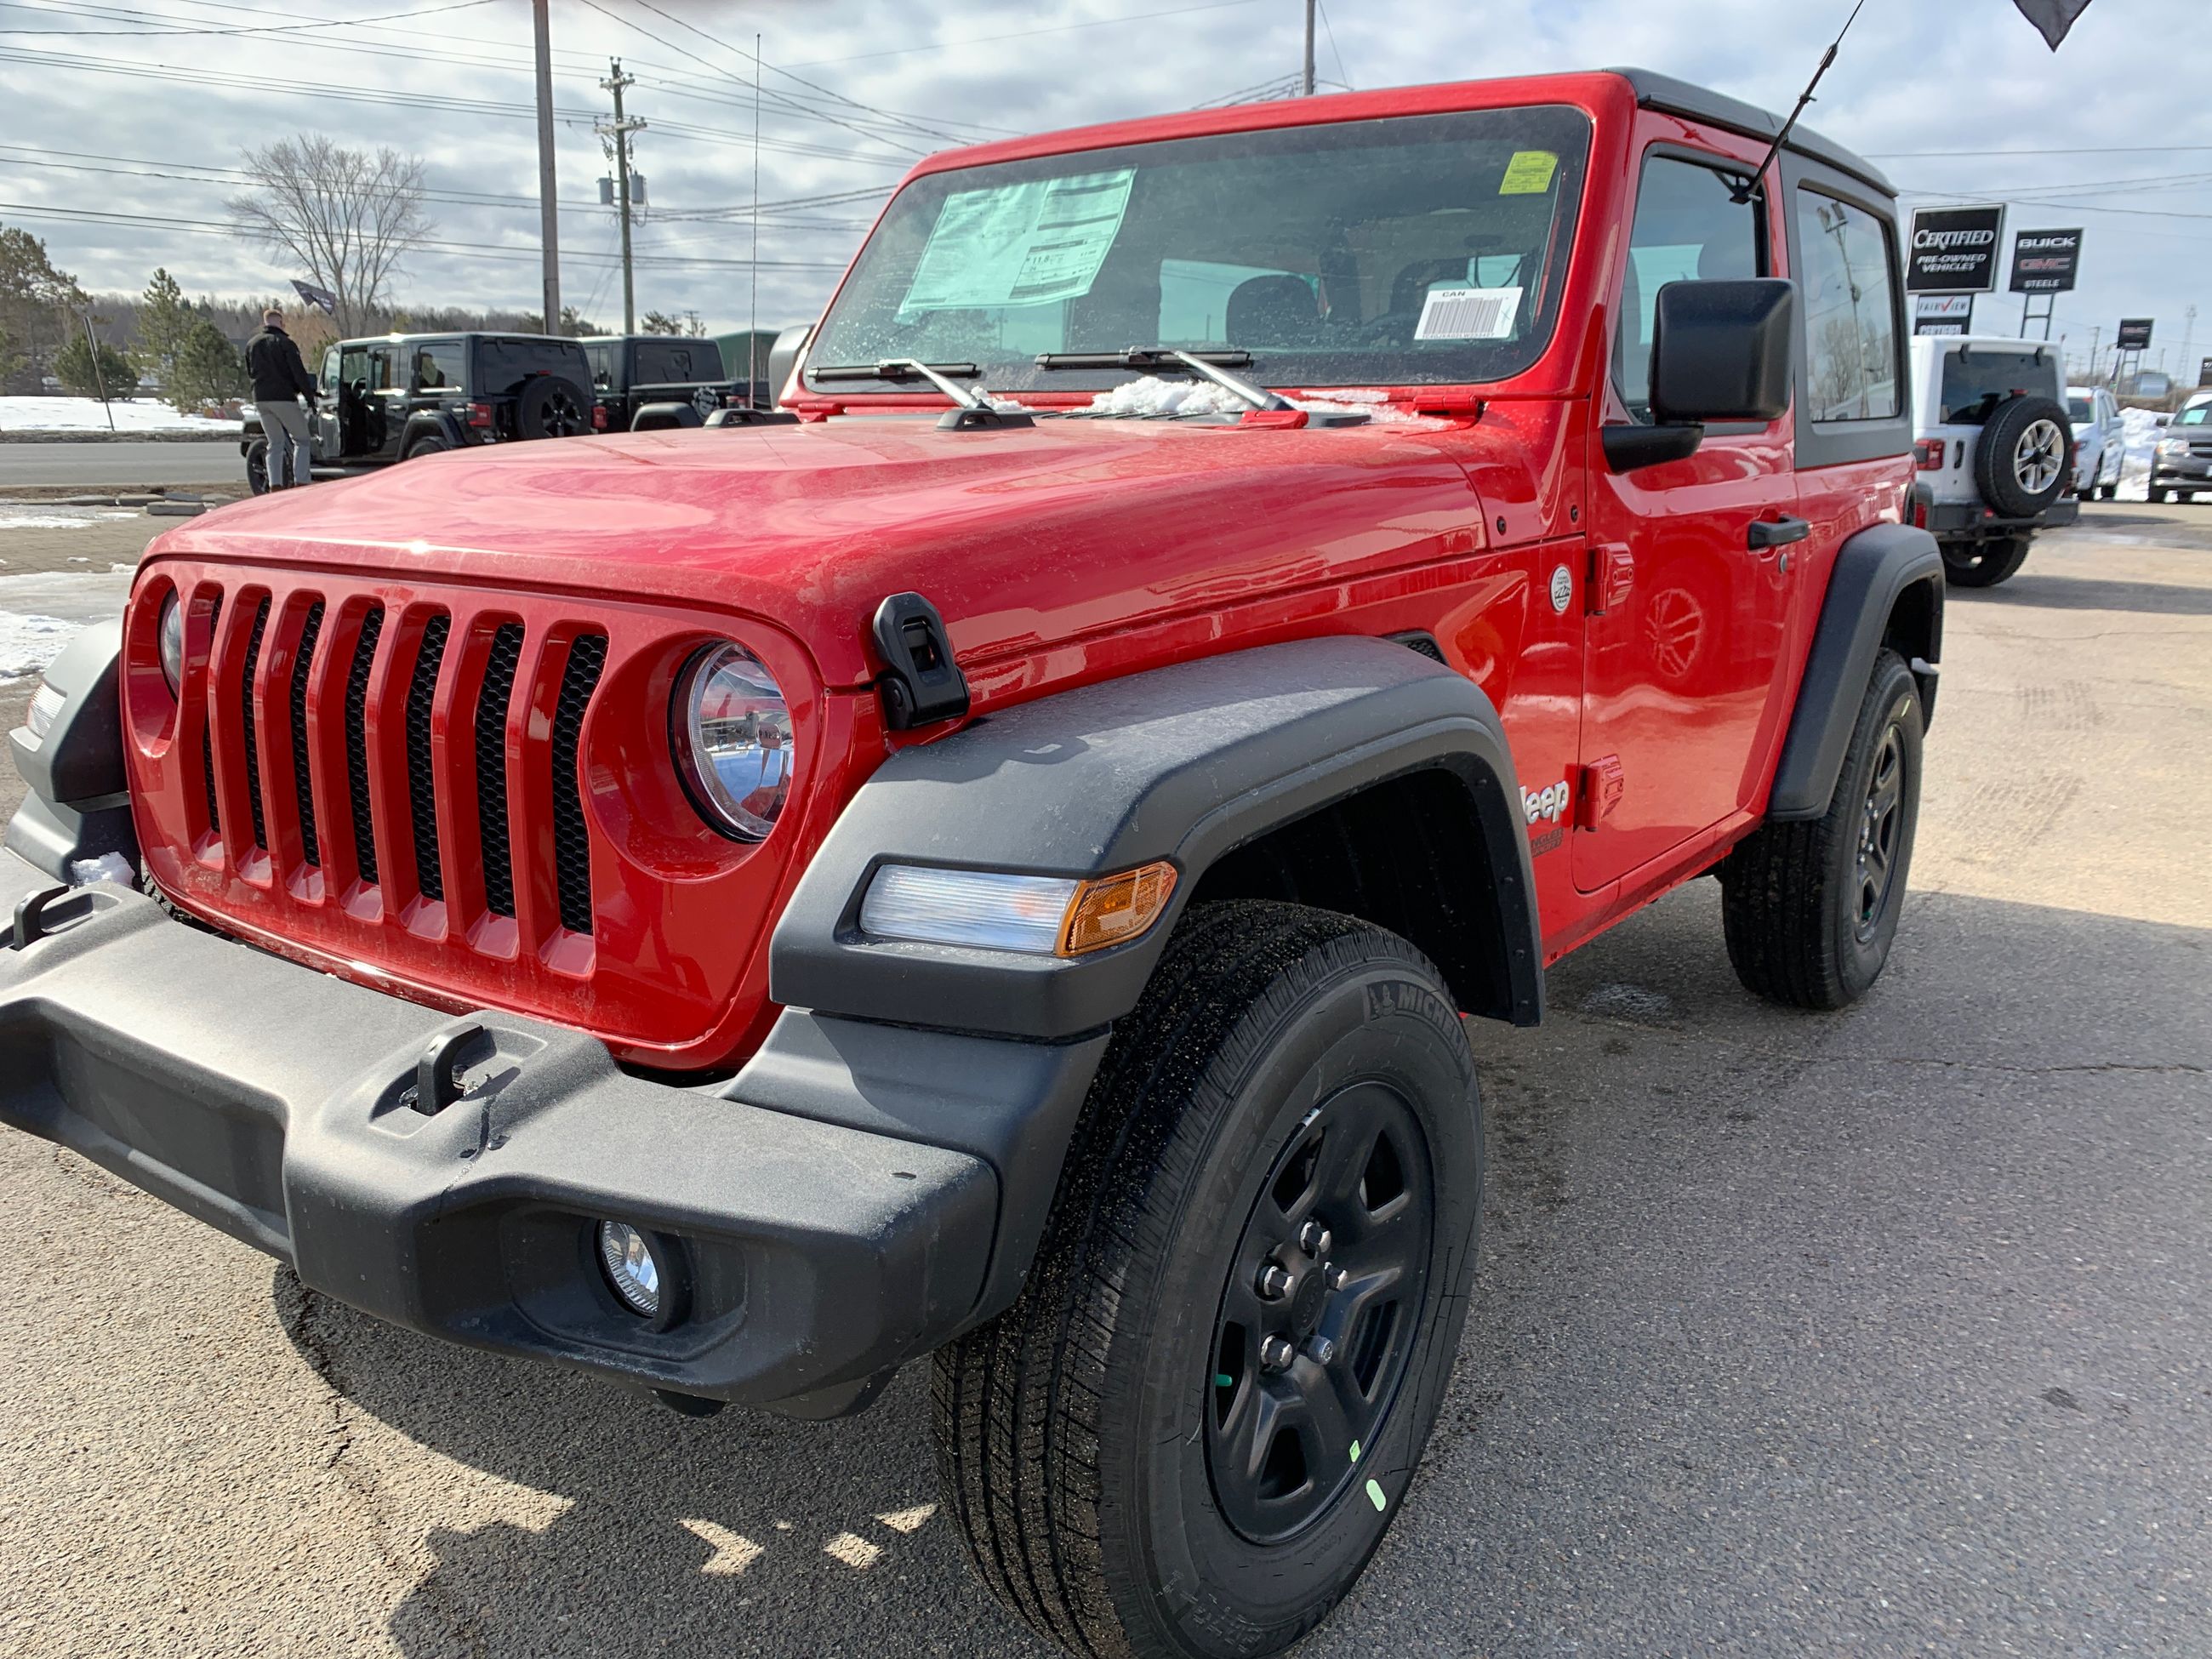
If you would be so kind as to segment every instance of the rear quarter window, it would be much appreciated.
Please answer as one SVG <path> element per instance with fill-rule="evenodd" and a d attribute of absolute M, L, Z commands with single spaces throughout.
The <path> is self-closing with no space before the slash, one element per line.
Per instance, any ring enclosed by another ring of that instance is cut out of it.
<path fill-rule="evenodd" d="M 698 339 L 649 339 L 638 342 L 635 347 L 635 380 L 640 384 L 716 380 L 723 378 L 720 351 L 713 341 Z"/>
<path fill-rule="evenodd" d="M 477 391 L 485 396 L 512 393 L 526 378 L 543 374 L 559 375 L 581 388 L 593 384 L 589 365 L 582 346 L 573 343 L 489 339 L 477 342 Z"/>
<path fill-rule="evenodd" d="M 1946 424 L 1982 424 L 1998 404 L 2016 394 L 2062 398 L 2056 357 L 2049 351 L 2014 351 L 2002 348 L 1967 347 L 1944 356 L 1940 383 L 1940 421 Z"/>

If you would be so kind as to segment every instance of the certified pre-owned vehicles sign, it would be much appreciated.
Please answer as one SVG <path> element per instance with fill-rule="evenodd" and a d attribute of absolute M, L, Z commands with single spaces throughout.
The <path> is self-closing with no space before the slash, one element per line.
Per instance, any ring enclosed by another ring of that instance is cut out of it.
<path fill-rule="evenodd" d="M 2015 234 L 2009 290 L 2022 295 L 2073 291 L 2078 270 L 2083 232 L 2079 228 L 2021 231 Z"/>
<path fill-rule="evenodd" d="M 1995 292 L 2004 207 L 1996 205 L 1918 210 L 1913 216 L 1906 276 L 1907 292 L 1966 294 Z"/>

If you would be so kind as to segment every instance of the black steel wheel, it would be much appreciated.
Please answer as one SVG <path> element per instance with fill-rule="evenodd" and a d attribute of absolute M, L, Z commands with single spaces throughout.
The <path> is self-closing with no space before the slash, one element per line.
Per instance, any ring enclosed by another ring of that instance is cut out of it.
<path fill-rule="evenodd" d="M 244 459 L 250 494 L 257 495 L 267 493 L 270 487 L 268 468 L 269 446 L 264 438 L 253 440 L 246 449 Z"/>
<path fill-rule="evenodd" d="M 1214 1494 L 1228 1522 L 1253 1543 L 1279 1543 L 1319 1520 L 1346 1492 L 1393 1404 L 1413 1348 L 1432 1243 L 1434 1196 L 1425 1139 L 1409 1104 L 1387 1085 L 1366 1081 L 1329 1097 L 1302 1121 L 1268 1174 L 1231 1261 L 1212 1345 L 1206 1444 Z"/>
<path fill-rule="evenodd" d="M 580 388 L 562 376 L 550 374 L 536 375 L 525 382 L 517 404 L 515 420 L 518 434 L 528 440 L 575 436 L 589 431 L 591 403 Z"/>
<path fill-rule="evenodd" d="M 937 1355 L 933 1403 L 941 1492 L 975 1570 L 996 1596 L 1045 1638 L 1081 1654 L 1154 1659 L 1251 1659 L 1278 1653 L 1316 1626 L 1356 1581 L 1395 1516 L 1441 1405 L 1465 1316 L 1481 1183 L 1480 1110 L 1468 1042 L 1437 971 L 1403 939 L 1348 916 L 1282 903 L 1240 901 L 1194 905 L 1170 940 L 1136 1009 L 1117 1023 L 1080 1115 L 1026 1285 L 1011 1308 Z"/>
<path fill-rule="evenodd" d="M 1827 811 L 1817 822 L 1767 823 L 1735 848 L 1722 866 L 1724 933 L 1730 960 L 1745 988 L 1773 1001 L 1807 1008 L 1838 1009 L 1865 994 L 1885 967 L 1905 900 L 1917 822 L 1924 720 L 1917 681 L 1900 656 L 1886 649 L 1878 653 Z"/>

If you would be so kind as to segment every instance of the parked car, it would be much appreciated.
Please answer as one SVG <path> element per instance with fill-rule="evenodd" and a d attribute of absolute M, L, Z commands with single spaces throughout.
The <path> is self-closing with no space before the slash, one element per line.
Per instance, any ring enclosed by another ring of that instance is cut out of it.
<path fill-rule="evenodd" d="M 2191 503 L 2200 492 L 2212 493 L 2212 398 L 2202 402 L 2193 401 L 2173 416 L 2154 445 L 2148 499 L 2161 504 L 2172 496 Z"/>
<path fill-rule="evenodd" d="M 309 428 L 313 472 L 326 477 L 366 471 L 434 453 L 478 445 L 574 435 L 590 430 L 590 369 L 580 344 L 571 339 L 541 335 L 468 332 L 454 334 L 393 335 L 340 341 L 325 350 L 318 376 L 319 395 Z M 250 487 L 256 495 L 267 491 L 266 444 L 258 414 L 248 410 L 240 444 Z"/>
<path fill-rule="evenodd" d="M 929 156 L 901 185 L 823 318 L 788 395 L 800 423 L 690 443 L 647 434 L 511 447 L 334 491 L 283 492 L 186 520 L 152 544 L 119 623 L 85 630 L 57 659 L 14 746 L 30 789 L 1 854 L 1 1115 L 291 1264 L 304 1285 L 421 1332 L 640 1388 L 695 1415 L 732 1401 L 813 1419 L 864 1409 L 901 1364 L 929 1357 L 943 1516 L 989 1588 L 1045 1639 L 1093 1655 L 1267 1656 L 1311 1632 L 1354 1584 L 1407 1501 L 1460 1357 L 1482 1206 L 1483 1107 L 1464 1017 L 1536 1025 L 1548 963 L 1701 874 L 1720 878 L 1719 947 L 1753 993 L 1800 1009 L 1849 1005 L 1881 974 L 1905 905 L 1946 601 L 1936 539 L 1897 518 L 1914 476 L 1893 191 L 1871 164 L 1801 126 L 1767 167 L 1775 116 L 1662 76 L 1611 70 L 1212 108 Z M 121 1239 L 70 1242 L 85 1282 L 144 1270 Z M 145 883 L 69 887 L 70 872 L 112 853 Z"/>
<path fill-rule="evenodd" d="M 2075 450 L 2075 494 L 2082 498 L 2113 500 L 2124 470 L 2126 443 L 2124 428 L 2116 398 L 2104 387 L 2069 386 L 2065 396 Z"/>
<path fill-rule="evenodd" d="M 765 405 L 764 383 L 728 379 L 719 343 L 709 338 L 642 335 L 587 337 L 580 342 L 589 365 L 593 398 L 592 425 L 599 432 L 701 425 L 717 410 Z"/>
<path fill-rule="evenodd" d="M 1931 532 L 1940 544 L 1948 581 L 1960 586 L 1988 586 L 2008 579 L 2024 562 L 2035 532 L 2075 522 L 2079 515 L 2072 424 L 2065 402 L 2060 356 L 2053 347 L 2005 337 L 1922 336 L 1911 341 L 1917 478 L 1911 491 L 1911 522 Z"/>

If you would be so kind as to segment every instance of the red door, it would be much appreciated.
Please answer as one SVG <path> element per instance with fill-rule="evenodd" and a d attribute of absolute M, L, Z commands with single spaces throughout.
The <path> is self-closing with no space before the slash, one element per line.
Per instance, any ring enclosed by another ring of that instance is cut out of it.
<path fill-rule="evenodd" d="M 1803 563 L 1796 544 L 1759 547 L 1754 522 L 1795 517 L 1798 502 L 1788 415 L 1771 424 L 1713 427 L 1693 457 L 1623 475 L 1608 472 L 1595 443 L 1591 453 L 1592 578 L 1586 585 L 1585 683 L 1581 747 L 1584 763 L 1571 865 L 1577 888 L 1592 892 L 1659 859 L 1753 800 L 1759 784 L 1755 760 L 1783 668 L 1790 595 Z M 1782 258 L 1762 204 L 1730 199 L 1735 179 L 1672 149 L 1647 155 L 1620 284 L 1607 423 L 1647 421 L 1651 310 L 1657 289 L 1670 281 L 1751 276 L 1777 272 Z"/>

